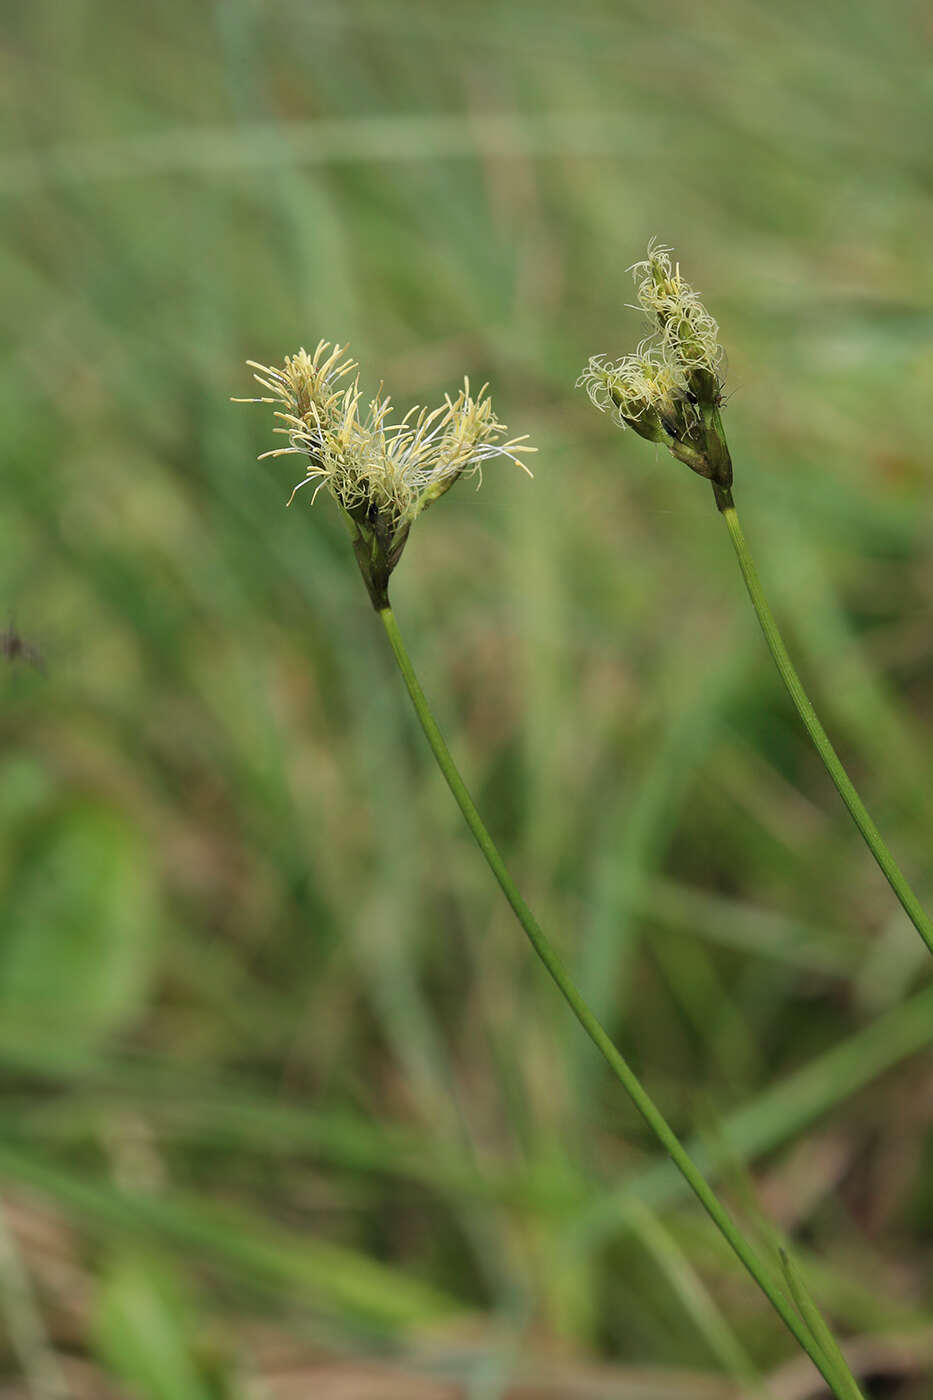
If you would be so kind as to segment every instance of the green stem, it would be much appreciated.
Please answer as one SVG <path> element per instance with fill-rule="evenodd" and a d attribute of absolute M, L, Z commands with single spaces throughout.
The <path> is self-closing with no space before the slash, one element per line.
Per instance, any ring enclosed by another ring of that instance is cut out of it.
<path fill-rule="evenodd" d="M 849 1400 L 865 1400 L 839 1345 L 809 1292 L 798 1267 L 786 1250 L 780 1249 L 780 1255 L 784 1274 L 790 1293 L 815 1340 L 835 1372 L 837 1379 L 838 1392 Z"/>
<path fill-rule="evenodd" d="M 802 1348 L 808 1354 L 835 1394 L 832 1369 L 802 1320 L 729 1215 L 595 1015 L 590 1010 L 560 958 L 530 910 L 509 873 L 457 769 L 419 683 L 390 605 L 379 609 L 379 614 L 422 728 L 441 771 L 481 851 L 533 947 L 587 1035 L 597 1047 L 652 1132 L 670 1156 L 696 1197 Z"/>
<path fill-rule="evenodd" d="M 821 724 L 797 674 L 767 602 L 732 499 L 730 491 L 718 491 L 716 500 L 728 530 L 749 595 L 770 652 L 787 690 L 824 765 L 863 838 L 901 905 L 929 950 L 933 953 L 933 924 L 893 857 L 864 805 Z"/>

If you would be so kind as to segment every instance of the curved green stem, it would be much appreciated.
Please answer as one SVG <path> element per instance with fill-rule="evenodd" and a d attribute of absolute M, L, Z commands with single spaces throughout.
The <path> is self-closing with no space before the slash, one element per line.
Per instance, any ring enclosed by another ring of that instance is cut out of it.
<path fill-rule="evenodd" d="M 842 1351 L 807 1288 L 797 1264 L 782 1247 L 780 1253 L 783 1271 L 791 1295 L 812 1334 L 836 1373 L 839 1392 L 850 1400 L 865 1400 L 863 1395 L 849 1369 Z"/>
<path fill-rule="evenodd" d="M 864 805 L 821 724 L 793 665 L 763 592 L 730 492 L 717 492 L 716 500 L 727 527 L 750 598 L 772 657 L 802 721 L 824 765 L 863 838 L 901 905 L 929 950 L 933 953 L 933 924 L 892 855 Z"/>
<path fill-rule="evenodd" d="M 417 716 L 439 767 L 481 851 L 533 947 L 587 1035 L 597 1047 L 644 1120 L 678 1168 L 696 1197 L 802 1348 L 808 1353 L 832 1391 L 845 1400 L 834 1382 L 834 1369 L 800 1317 L 729 1215 L 595 1015 L 591 1011 L 557 953 L 530 910 L 509 873 L 457 769 L 419 683 L 390 605 L 378 610 Z"/>

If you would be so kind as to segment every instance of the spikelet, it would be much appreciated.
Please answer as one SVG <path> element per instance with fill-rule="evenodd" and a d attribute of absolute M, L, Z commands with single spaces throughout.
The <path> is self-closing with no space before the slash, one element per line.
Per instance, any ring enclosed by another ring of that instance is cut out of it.
<path fill-rule="evenodd" d="M 502 456 L 528 471 L 521 456 L 534 450 L 523 437 L 507 439 L 507 429 L 496 417 L 486 384 L 474 396 L 467 378 L 459 392 L 431 410 L 416 405 L 399 419 L 393 417 L 391 400 L 381 393 L 363 405 L 356 362 L 346 357 L 346 348 L 321 341 L 311 356 L 303 348 L 277 368 L 249 361 L 256 381 L 267 393 L 257 398 L 234 401 L 276 404 L 277 432 L 287 438 L 287 444 L 262 453 L 261 457 L 304 456 L 305 476 L 293 489 L 289 504 L 304 485 L 312 485 L 312 500 L 325 486 L 338 503 L 351 527 L 358 559 L 374 600 L 384 596 L 388 576 L 401 554 L 411 526 L 420 513 L 441 496 L 462 476 L 480 473 L 485 462 Z"/>
<path fill-rule="evenodd" d="M 595 407 L 650 441 L 664 444 L 677 459 L 713 482 L 718 501 L 725 500 L 732 480 L 732 468 L 721 420 L 723 354 L 717 324 L 671 258 L 671 249 L 652 240 L 645 258 L 632 265 L 638 305 L 646 317 L 651 332 L 634 353 L 614 361 L 603 355 L 592 356 L 576 384 L 587 392 Z"/>

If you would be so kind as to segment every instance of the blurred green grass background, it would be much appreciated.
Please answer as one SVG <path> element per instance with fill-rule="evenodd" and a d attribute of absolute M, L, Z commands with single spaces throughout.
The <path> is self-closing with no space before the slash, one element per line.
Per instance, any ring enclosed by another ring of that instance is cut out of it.
<path fill-rule="evenodd" d="M 763 575 L 828 727 L 894 850 L 929 900 L 933 673 L 930 410 L 933 385 L 932 20 L 923 4 L 682 3 L 362 0 L 157 0 L 38 0 L 2 7 L 0 414 L 4 428 L 0 611 L 43 651 L 44 674 L 19 662 L 0 670 L 1 1395 L 207 1397 L 728 1397 L 769 1376 L 775 1396 L 815 1393 L 780 1327 L 684 1193 L 531 958 L 426 754 L 330 502 L 285 504 L 301 464 L 254 460 L 271 444 L 269 411 L 227 402 L 251 391 L 245 359 L 272 362 L 321 338 L 350 340 L 369 388 L 428 403 L 462 379 L 490 380 L 499 416 L 538 445 L 534 482 L 498 463 L 419 523 L 393 584 L 398 617 L 457 758 L 528 898 L 678 1132 L 692 1139 L 749 1228 L 784 1232 L 877 1395 L 930 1396 L 932 1003 L 924 951 L 858 839 L 772 672 L 706 485 L 594 413 L 573 382 L 591 352 L 625 353 L 641 333 L 626 269 L 659 234 L 719 319 L 730 362 L 728 420 L 741 511 Z"/>

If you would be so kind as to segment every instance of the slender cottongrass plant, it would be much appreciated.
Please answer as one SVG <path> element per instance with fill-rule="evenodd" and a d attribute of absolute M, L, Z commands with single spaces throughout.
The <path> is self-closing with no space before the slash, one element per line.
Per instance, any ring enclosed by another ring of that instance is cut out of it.
<path fill-rule="evenodd" d="M 346 356 L 346 349 L 321 341 L 312 356 L 302 349 L 277 368 L 249 362 L 265 395 L 236 401 L 277 404 L 278 431 L 289 443 L 262 456 L 299 455 L 306 460 L 306 474 L 291 495 L 310 483 L 313 497 L 325 486 L 341 510 L 370 599 L 383 625 L 425 737 L 472 834 L 535 951 L 578 1020 L 719 1230 L 840 1400 L 859 1394 L 843 1363 L 814 1332 L 812 1321 L 796 1309 L 725 1209 L 583 997 L 516 886 L 457 769 L 419 683 L 389 601 L 388 584 L 416 518 L 461 476 L 478 472 L 486 461 L 502 456 L 523 467 L 521 454 L 533 451 L 522 438 L 506 439 L 506 427 L 497 420 L 485 387 L 474 398 L 467 379 L 462 390 L 431 411 L 417 407 L 394 421 L 389 398 L 376 396 L 362 413 L 357 364 Z M 717 423 L 718 418 L 712 381 L 706 398 Z M 691 443 L 683 451 L 700 453 Z"/>
<path fill-rule="evenodd" d="M 796 672 L 767 601 L 734 505 L 732 464 L 721 419 L 723 354 L 717 323 L 671 260 L 671 250 L 652 241 L 645 258 L 632 266 L 639 304 L 647 318 L 651 333 L 633 353 L 614 362 L 601 355 L 592 357 L 578 382 L 598 409 L 647 440 L 664 446 L 680 461 L 711 482 L 715 502 L 727 526 L 745 584 L 767 644 L 782 679 L 822 761 L 861 834 L 903 908 L 929 949 L 933 953 L 933 923 L 903 874 L 866 809 L 832 745 Z"/>

